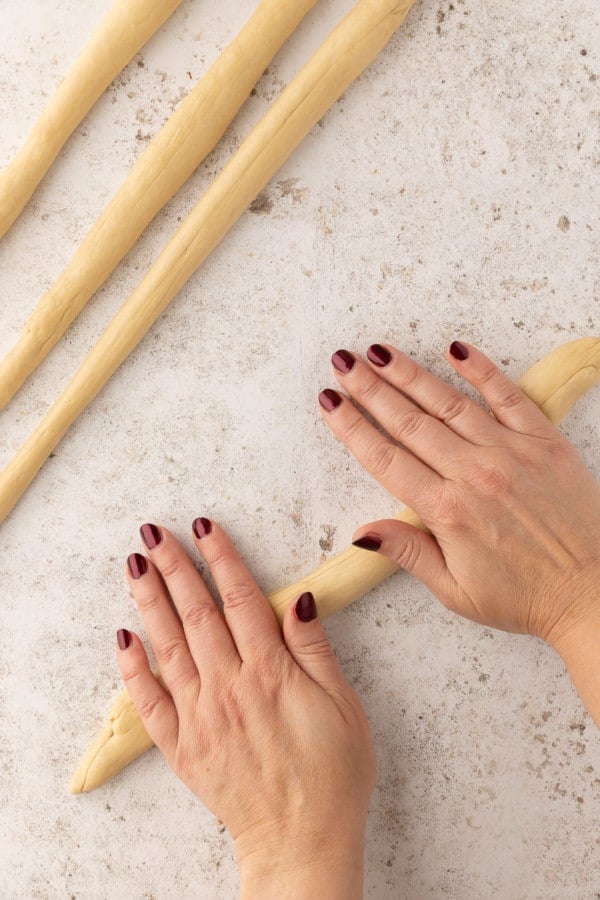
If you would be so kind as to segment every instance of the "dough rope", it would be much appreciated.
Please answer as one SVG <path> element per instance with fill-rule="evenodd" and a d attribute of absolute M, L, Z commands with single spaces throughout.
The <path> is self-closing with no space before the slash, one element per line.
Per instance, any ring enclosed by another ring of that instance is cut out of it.
<path fill-rule="evenodd" d="M 280 623 L 289 604 L 305 591 L 311 590 L 315 596 L 320 616 L 324 618 L 352 603 L 400 569 L 385 557 L 351 547 L 324 563 L 303 579 L 269 595 L 268 599 Z M 517 384 L 542 410 L 556 426 L 579 398 L 600 381 L 600 338 L 585 338 L 562 345 L 533 366 Z M 98 788 L 150 747 L 152 743 L 136 711 L 127 691 L 123 690 L 116 699 L 109 714 L 109 722 L 87 751 L 72 779 L 70 789 L 73 794 Z M 415 513 L 406 508 L 397 518 L 423 528 Z"/>
<path fill-rule="evenodd" d="M 255 85 L 282 45 L 296 29 L 303 18 L 316 4 L 318 0 L 263 0 L 239 33 L 185 99 L 180 103 L 175 112 L 138 159 L 123 184 L 98 218 L 55 283 L 38 303 L 17 342 L 0 364 L 0 408 L 4 407 L 59 340 L 90 299 L 133 246 L 151 221 L 188 179 L 219 141 Z M 0 180 L 0 209 L 3 184 Z"/>
<path fill-rule="evenodd" d="M 5 234 L 20 214 L 68 139 L 112 81 L 140 49 L 164 23 L 180 4 L 182 0 L 116 0 L 113 4 L 31 130 L 25 143 L 13 160 L 0 174 L 0 238 Z"/>
<path fill-rule="evenodd" d="M 175 233 L 146 275 L 98 340 L 67 387 L 31 436 L 0 475 L 0 523 L 4 520 L 70 426 L 99 392 L 183 286 L 310 131 L 352 82 L 378 54 L 407 15 L 415 0 L 361 0 L 322 45 L 257 125 Z"/>

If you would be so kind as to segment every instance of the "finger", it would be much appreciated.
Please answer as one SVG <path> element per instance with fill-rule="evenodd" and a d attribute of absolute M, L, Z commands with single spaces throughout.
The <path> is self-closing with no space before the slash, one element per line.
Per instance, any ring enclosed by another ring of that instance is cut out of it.
<path fill-rule="evenodd" d="M 447 352 L 447 357 L 454 369 L 476 388 L 487 403 L 498 422 L 514 431 L 538 436 L 548 434 L 552 427 L 542 412 L 488 357 L 471 345 L 454 341 Z"/>
<path fill-rule="evenodd" d="M 138 636 L 124 629 L 120 629 L 117 635 L 117 658 L 122 678 L 145 728 L 150 737 L 168 759 L 174 755 L 178 736 L 178 716 L 173 700 L 151 671 L 145 650 Z"/>
<path fill-rule="evenodd" d="M 280 652 L 284 645 L 279 627 L 272 609 L 247 568 L 238 555 L 229 538 L 221 528 L 209 519 L 202 517 L 194 520 L 193 529 L 197 547 L 208 565 L 222 600 L 225 617 L 238 652 L 244 662 L 254 662 Z"/>
<path fill-rule="evenodd" d="M 152 563 L 139 553 L 129 556 L 127 563 L 127 578 L 131 592 L 139 608 L 162 678 L 177 703 L 181 692 L 184 687 L 198 679 L 198 671 L 190 654 L 181 623 L 171 605 L 161 578 Z"/>
<path fill-rule="evenodd" d="M 200 675 L 207 675 L 210 669 L 239 663 L 239 656 L 223 615 L 206 585 L 182 546 L 166 528 L 146 524 L 140 529 L 143 540 L 149 550 L 153 562 L 162 576 L 180 618 L 190 654 Z"/>
<path fill-rule="evenodd" d="M 432 468 L 444 476 L 451 476 L 463 460 L 469 445 L 443 423 L 422 410 L 385 380 L 370 366 L 346 350 L 340 350 L 332 355 L 332 363 L 338 380 L 360 406 L 379 422 L 393 439 L 401 443 Z"/>
<path fill-rule="evenodd" d="M 305 673 L 326 690 L 338 697 L 340 689 L 346 689 L 349 685 L 340 666 L 319 618 L 315 599 L 312 593 L 306 592 L 299 597 L 286 611 L 283 621 L 283 634 L 290 653 L 296 662 Z"/>
<path fill-rule="evenodd" d="M 443 422 L 457 434 L 463 438 L 474 443 L 489 443 L 493 438 L 498 425 L 481 406 L 456 389 L 421 366 L 408 356 L 397 349 L 387 345 L 375 344 L 367 349 L 367 359 L 381 377 L 408 396 L 430 415 Z"/>
<path fill-rule="evenodd" d="M 335 391 L 327 389 L 319 395 L 322 416 L 329 427 L 363 466 L 378 482 L 395 496 L 422 516 L 431 506 L 430 498 L 438 497 L 443 485 L 443 479 L 423 462 L 404 449 L 395 445 L 378 431 L 356 408 L 352 402 Z"/>
<path fill-rule="evenodd" d="M 453 609 L 457 607 L 457 600 L 461 594 L 461 590 L 448 568 L 440 546 L 432 535 L 404 522 L 396 520 L 381 520 L 362 527 L 353 536 L 353 545 L 370 552 L 379 552 L 413 575 L 429 588 L 436 597 L 446 606 Z"/>

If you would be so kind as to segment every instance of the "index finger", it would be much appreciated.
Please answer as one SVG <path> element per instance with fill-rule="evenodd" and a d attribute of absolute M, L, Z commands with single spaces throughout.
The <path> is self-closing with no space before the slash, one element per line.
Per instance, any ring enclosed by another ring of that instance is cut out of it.
<path fill-rule="evenodd" d="M 224 616 L 243 662 L 250 662 L 271 657 L 285 647 L 279 626 L 269 603 L 223 530 L 209 519 L 203 517 L 194 520 L 193 529 L 197 547 L 208 565 L 222 600 Z"/>

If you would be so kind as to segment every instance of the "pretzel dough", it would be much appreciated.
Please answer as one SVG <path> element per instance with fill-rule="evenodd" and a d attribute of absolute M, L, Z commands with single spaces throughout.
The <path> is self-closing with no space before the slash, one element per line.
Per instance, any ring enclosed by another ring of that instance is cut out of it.
<path fill-rule="evenodd" d="M 116 0 L 35 124 L 21 150 L 0 176 L 0 238 L 5 234 L 21 212 L 68 139 L 115 77 L 168 18 L 180 4 L 182 0 Z"/>
<path fill-rule="evenodd" d="M 324 618 L 345 607 L 398 571 L 398 566 L 382 556 L 351 547 L 322 565 L 305 578 L 268 596 L 280 624 L 289 604 L 305 591 L 312 591 L 317 602 L 320 617 Z M 600 380 L 600 338 L 584 338 L 559 347 L 531 368 L 517 384 L 542 410 L 556 426 L 580 397 Z M 152 743 L 126 690 L 118 695 L 109 715 L 109 722 L 86 753 L 73 777 L 70 788 L 73 793 L 88 791 L 100 786 L 150 747 Z M 424 527 L 414 512 L 406 509 L 397 518 L 419 527 Z"/>
<path fill-rule="evenodd" d="M 122 186 L 91 228 L 66 268 L 35 309 L 17 343 L 0 363 L 0 408 L 4 407 L 27 378 L 47 355 L 94 294 L 133 246 L 150 222 L 186 181 L 217 144 L 273 57 L 317 0 L 262 0 L 249 21 L 178 108 L 137 161 Z M 179 1 L 156 6 L 177 6 Z M 2 183 L 0 179 L 0 209 L 2 201 Z M 109 43 L 104 51 L 109 59 Z"/>
<path fill-rule="evenodd" d="M 406 16 L 415 0 L 360 0 L 286 89 L 255 128 L 183 223 L 91 351 L 70 383 L 30 438 L 0 475 L 0 523 L 5 518 L 70 426 L 102 388 L 143 337 L 178 292 L 309 132 L 351 83 L 377 55 Z"/>

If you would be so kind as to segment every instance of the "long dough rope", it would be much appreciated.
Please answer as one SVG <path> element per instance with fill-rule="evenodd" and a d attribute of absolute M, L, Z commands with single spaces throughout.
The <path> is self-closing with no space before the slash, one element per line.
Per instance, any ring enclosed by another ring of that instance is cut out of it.
<path fill-rule="evenodd" d="M 353 81 L 377 55 L 404 19 L 416 0 L 360 0 L 291 83 L 255 128 L 173 236 L 139 285 L 120 310 L 86 358 L 76 374 L 32 435 L 0 475 L 0 523 L 4 520 L 71 425 L 137 345 L 164 309 L 314 126 Z"/>
<path fill-rule="evenodd" d="M 397 566 L 386 558 L 351 547 L 320 566 L 305 578 L 267 596 L 280 623 L 289 604 L 305 591 L 311 591 L 315 596 L 320 616 L 324 618 L 352 603 L 398 570 Z M 600 338 L 584 338 L 561 346 L 533 366 L 517 384 L 542 410 L 556 426 L 580 397 L 600 380 Z M 73 794 L 98 788 L 153 745 L 126 690 L 122 690 L 113 704 L 107 724 L 87 751 L 72 779 L 70 789 Z M 414 512 L 406 509 L 397 518 L 420 527 L 424 527 Z"/>
<path fill-rule="evenodd" d="M 0 238 L 5 234 L 21 212 L 68 139 L 111 82 L 140 49 L 171 15 L 180 4 L 182 0 L 116 0 L 33 127 L 23 147 L 0 175 Z"/>
<path fill-rule="evenodd" d="M 57 281 L 43 297 L 29 319 L 17 343 L 0 363 L 0 408 L 4 407 L 57 342 L 94 294 L 133 246 L 148 224 L 181 187 L 217 144 L 260 77 L 282 45 L 295 30 L 304 16 L 316 5 L 317 0 L 262 0 L 255 12 L 237 36 L 185 99 L 137 161 L 124 183 L 96 221 Z"/>

